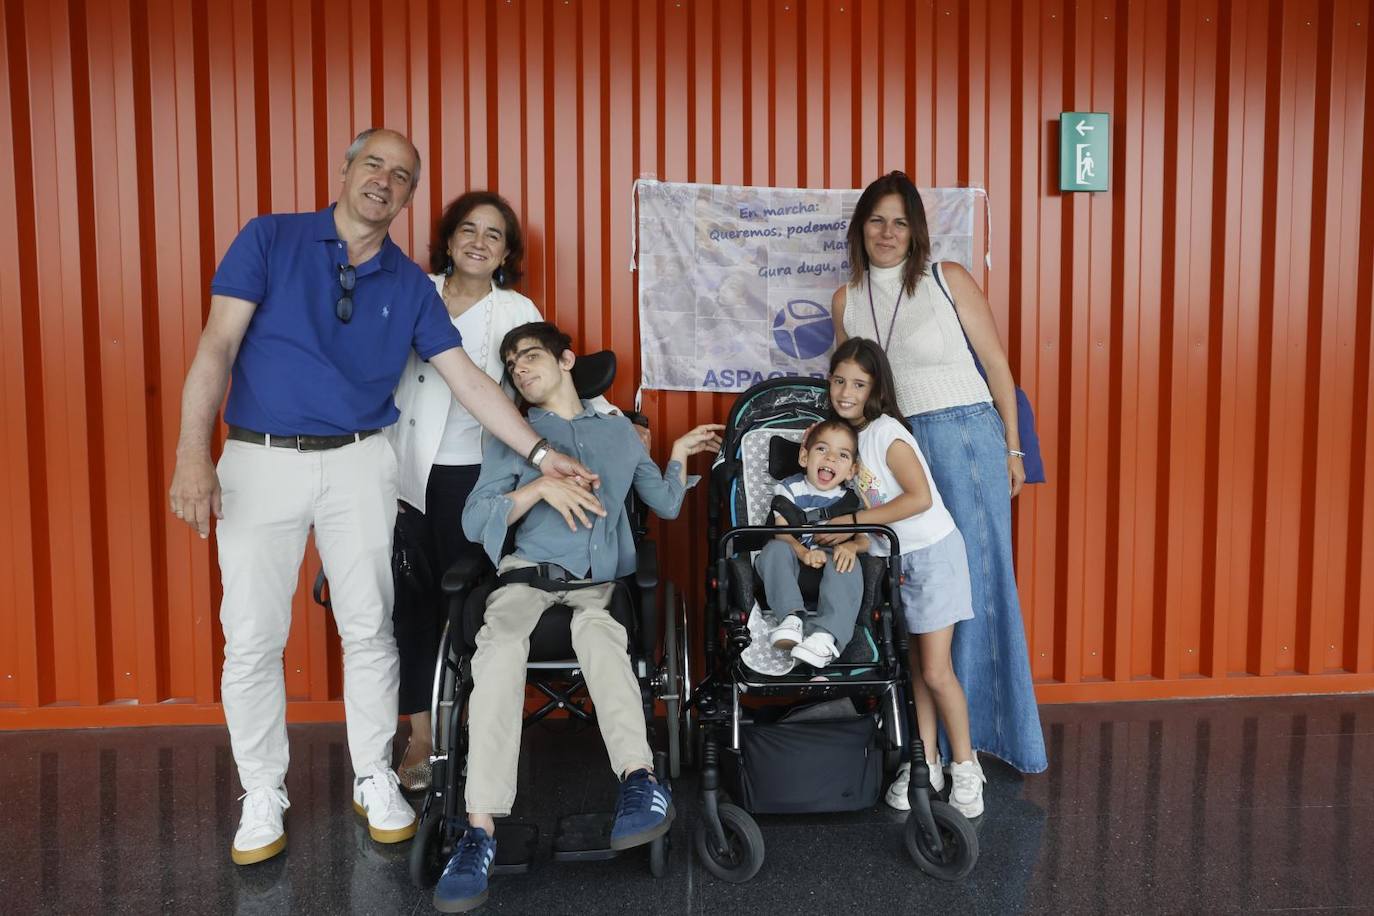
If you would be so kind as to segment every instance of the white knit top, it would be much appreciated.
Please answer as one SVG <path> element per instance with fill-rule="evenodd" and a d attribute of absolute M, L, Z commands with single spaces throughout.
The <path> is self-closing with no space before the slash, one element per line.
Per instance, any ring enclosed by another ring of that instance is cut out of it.
<path fill-rule="evenodd" d="M 877 341 L 886 351 L 893 373 L 899 409 L 905 417 L 951 407 L 993 401 L 988 387 L 976 367 L 953 306 L 928 269 L 920 278 L 913 294 L 899 297 L 905 261 L 891 268 L 870 267 L 869 276 L 873 284 L 871 309 L 867 280 L 847 287 L 843 329 L 849 337 L 866 337 Z"/>

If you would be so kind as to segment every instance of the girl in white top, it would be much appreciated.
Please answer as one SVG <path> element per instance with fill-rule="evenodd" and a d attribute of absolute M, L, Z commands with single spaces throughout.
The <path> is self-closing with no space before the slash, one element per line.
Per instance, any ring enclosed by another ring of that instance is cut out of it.
<path fill-rule="evenodd" d="M 909 649 L 919 733 L 925 748 L 933 791 L 941 791 L 944 781 L 937 741 L 937 719 L 943 722 L 954 760 L 950 768 L 953 784 L 949 802 L 968 817 L 981 815 L 983 775 L 972 748 L 965 694 L 952 666 L 951 644 L 955 623 L 974 617 L 964 542 L 934 484 L 924 455 L 899 414 L 887 357 L 876 343 L 864 338 L 851 338 L 837 348 L 830 363 L 830 400 L 836 413 L 859 429 L 860 468 L 854 480 L 870 508 L 832 521 L 838 524 L 881 524 L 892 528 L 897 537 L 903 578 L 900 596 L 908 630 L 913 636 Z M 892 547 L 881 537 L 873 537 L 870 553 L 889 556 Z M 895 808 L 908 803 L 903 779 L 901 797 L 888 800 Z"/>

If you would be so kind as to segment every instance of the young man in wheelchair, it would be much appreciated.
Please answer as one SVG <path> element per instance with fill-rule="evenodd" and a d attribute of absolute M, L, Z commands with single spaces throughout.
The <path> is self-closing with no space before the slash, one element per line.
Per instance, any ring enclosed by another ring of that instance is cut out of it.
<path fill-rule="evenodd" d="M 575 359 L 569 337 L 545 321 L 514 328 L 502 341 L 500 354 L 519 397 L 529 408 L 528 423 L 543 438 L 529 456 L 518 455 L 497 441 L 488 446 L 479 479 L 463 511 L 463 528 L 469 539 L 481 543 L 497 567 L 499 586 L 489 595 L 472 662 L 474 685 L 469 703 L 466 802 L 469 828 L 459 842 L 435 890 L 434 905 L 445 913 L 474 909 L 486 899 L 488 874 L 495 857 L 495 818 L 509 814 L 515 797 L 530 635 L 545 610 L 558 603 L 572 607 L 571 642 L 586 681 L 613 771 L 621 782 L 611 840 L 614 850 L 649 843 L 668 830 L 674 815 L 669 789 L 655 781 L 640 692 L 627 652 L 627 631 L 609 612 L 616 580 L 635 569 L 635 544 L 625 502 L 631 487 L 647 507 L 666 520 L 677 516 L 687 484 L 685 465 L 689 455 L 719 449 L 721 425 L 697 426 L 674 443 L 667 468 L 659 471 L 626 417 L 599 415 L 578 397 L 571 373 Z M 568 481 L 542 482 L 536 465 L 547 447 L 575 457 L 600 477 L 600 487 L 593 494 Z M 501 555 L 513 527 L 514 550 Z"/>

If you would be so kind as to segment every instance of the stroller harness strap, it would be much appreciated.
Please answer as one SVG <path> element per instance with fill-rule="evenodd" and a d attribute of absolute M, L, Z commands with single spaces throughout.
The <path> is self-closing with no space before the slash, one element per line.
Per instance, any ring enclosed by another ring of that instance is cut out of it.
<path fill-rule="evenodd" d="M 814 525 L 838 516 L 859 511 L 864 507 L 857 495 L 851 490 L 831 505 L 806 509 L 801 508 L 791 501 L 780 495 L 774 496 L 770 508 L 771 512 L 783 517 L 789 526 L 797 526 Z"/>

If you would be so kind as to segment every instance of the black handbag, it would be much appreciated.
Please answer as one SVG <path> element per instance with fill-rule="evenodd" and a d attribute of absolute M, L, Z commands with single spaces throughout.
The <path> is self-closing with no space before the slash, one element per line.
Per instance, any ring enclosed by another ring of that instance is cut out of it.
<path fill-rule="evenodd" d="M 1017 420 L 1020 442 L 1020 450 L 1024 452 L 1023 462 L 1026 484 L 1046 483 L 1045 470 L 1038 435 L 1036 431 L 1034 412 L 1028 396 L 1020 386 L 1016 386 Z M 932 275 L 954 312 L 977 370 L 986 382 L 987 375 L 964 329 L 952 296 L 945 284 L 940 264 L 932 263 Z"/>

